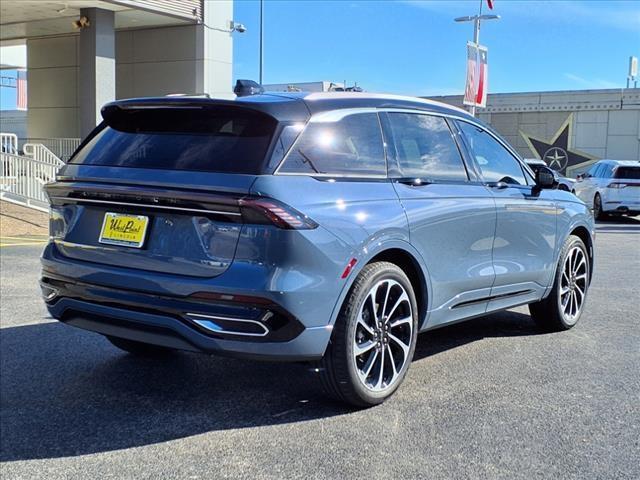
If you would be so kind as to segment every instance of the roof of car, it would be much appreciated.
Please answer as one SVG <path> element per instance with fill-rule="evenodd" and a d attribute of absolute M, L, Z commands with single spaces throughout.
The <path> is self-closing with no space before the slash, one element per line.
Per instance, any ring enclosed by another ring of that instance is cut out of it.
<path fill-rule="evenodd" d="M 538 165 L 546 165 L 546 162 L 543 160 L 535 158 L 524 158 L 524 161 L 529 164 Z"/>
<path fill-rule="evenodd" d="M 603 159 L 598 161 L 598 163 L 612 163 L 619 166 L 640 166 L 640 161 L 632 160 L 617 160 L 607 159 Z"/>
<path fill-rule="evenodd" d="M 105 112 L 112 109 L 159 108 L 170 106 L 174 108 L 193 106 L 212 106 L 216 105 L 233 107 L 241 105 L 247 108 L 265 113 L 281 121 L 295 121 L 306 120 L 310 115 L 325 111 L 347 108 L 393 108 L 419 110 L 452 115 L 470 119 L 474 119 L 465 110 L 446 104 L 416 97 L 409 97 L 387 94 L 379 94 L 363 92 L 325 92 L 321 93 L 299 92 L 268 92 L 263 94 L 244 96 L 233 99 L 217 99 L 204 96 L 182 96 L 150 97 L 119 100 L 108 104 L 103 107 L 103 117 Z"/>

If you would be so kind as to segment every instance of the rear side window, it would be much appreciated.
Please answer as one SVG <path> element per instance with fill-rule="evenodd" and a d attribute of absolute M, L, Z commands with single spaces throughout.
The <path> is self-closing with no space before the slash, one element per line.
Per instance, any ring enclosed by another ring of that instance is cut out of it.
<path fill-rule="evenodd" d="M 613 175 L 613 171 L 614 165 L 610 164 L 606 164 L 604 168 L 601 173 L 601 176 L 604 178 L 611 178 Z"/>
<path fill-rule="evenodd" d="M 466 181 L 468 177 L 459 151 L 445 118 L 422 114 L 400 113 L 388 113 L 389 123 L 396 149 L 399 173 L 399 177 L 416 178 L 423 178 L 431 180 L 452 181 Z"/>
<path fill-rule="evenodd" d="M 620 166 L 616 168 L 614 176 L 615 178 L 626 179 L 633 179 L 640 180 L 640 166 L 636 167 Z"/>
<path fill-rule="evenodd" d="M 293 146 L 279 170 L 282 173 L 351 175 L 351 176 L 366 175 L 386 175 L 386 162 L 380 124 L 376 113 L 361 113 L 342 116 L 338 110 L 318 121 L 311 121 Z"/>
<path fill-rule="evenodd" d="M 469 147 L 481 171 L 483 177 L 486 182 L 504 182 L 508 184 L 525 185 L 527 184 L 521 165 L 513 155 L 487 132 L 469 123 L 460 121 L 458 123 L 467 141 Z"/>
<path fill-rule="evenodd" d="M 232 108 L 198 109 L 152 109 L 122 111 L 109 120 L 110 126 L 105 126 L 70 160 L 71 164 L 196 171 L 247 174 L 260 174 L 263 170 L 267 151 L 277 123 L 275 119 L 265 115 Z"/>

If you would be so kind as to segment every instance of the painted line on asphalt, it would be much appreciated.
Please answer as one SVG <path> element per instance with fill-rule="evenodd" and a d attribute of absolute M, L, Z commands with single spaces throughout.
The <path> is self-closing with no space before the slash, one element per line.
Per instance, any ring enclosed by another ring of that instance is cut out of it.
<path fill-rule="evenodd" d="M 0 236 L 0 241 L 6 240 L 31 241 L 38 242 L 47 241 L 49 238 L 44 236 L 40 237 L 34 237 L 26 236 L 22 237 L 10 236 Z"/>
<path fill-rule="evenodd" d="M 16 246 L 33 246 L 44 245 L 48 242 L 44 241 L 38 241 L 40 242 L 14 243 L 0 243 L 0 248 Z"/>

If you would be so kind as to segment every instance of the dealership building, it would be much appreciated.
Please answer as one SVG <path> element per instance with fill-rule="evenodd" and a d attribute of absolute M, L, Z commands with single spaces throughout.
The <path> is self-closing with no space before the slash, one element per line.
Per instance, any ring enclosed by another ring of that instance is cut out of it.
<path fill-rule="evenodd" d="M 513 145 L 523 157 L 544 159 L 551 167 L 569 176 L 582 172 L 598 159 L 640 160 L 640 89 L 618 89 L 489 94 L 486 108 L 478 110 L 478 117 L 491 125 Z M 430 97 L 431 99 L 462 107 L 463 96 Z"/>
<path fill-rule="evenodd" d="M 186 93 L 204 93 L 214 96 L 230 96 L 232 87 L 233 2 L 229 0 L 74 0 L 67 1 L 2 0 L 0 4 L 0 25 L 1 67 L 3 71 L 25 69 L 28 82 L 28 106 L 26 110 L 26 137 L 31 138 L 79 138 L 85 136 L 100 120 L 100 109 L 103 104 L 118 98 Z M 3 128 L 20 125 L 20 113 L 4 114 Z M 13 53 L 11 48 L 23 51 L 22 59 Z"/>

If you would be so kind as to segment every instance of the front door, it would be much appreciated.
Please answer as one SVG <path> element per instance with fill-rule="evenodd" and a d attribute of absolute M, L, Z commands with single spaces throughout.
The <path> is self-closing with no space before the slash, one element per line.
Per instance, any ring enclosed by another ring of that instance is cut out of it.
<path fill-rule="evenodd" d="M 552 280 L 555 265 L 556 233 L 556 213 L 555 190 L 543 190 L 535 187 L 534 180 L 514 155 L 490 133 L 470 123 L 459 121 L 459 125 L 469 149 L 484 180 L 491 191 L 496 203 L 497 220 L 493 251 L 493 263 L 495 271 L 495 280 L 491 293 L 491 300 L 488 311 L 539 299 Z"/>

